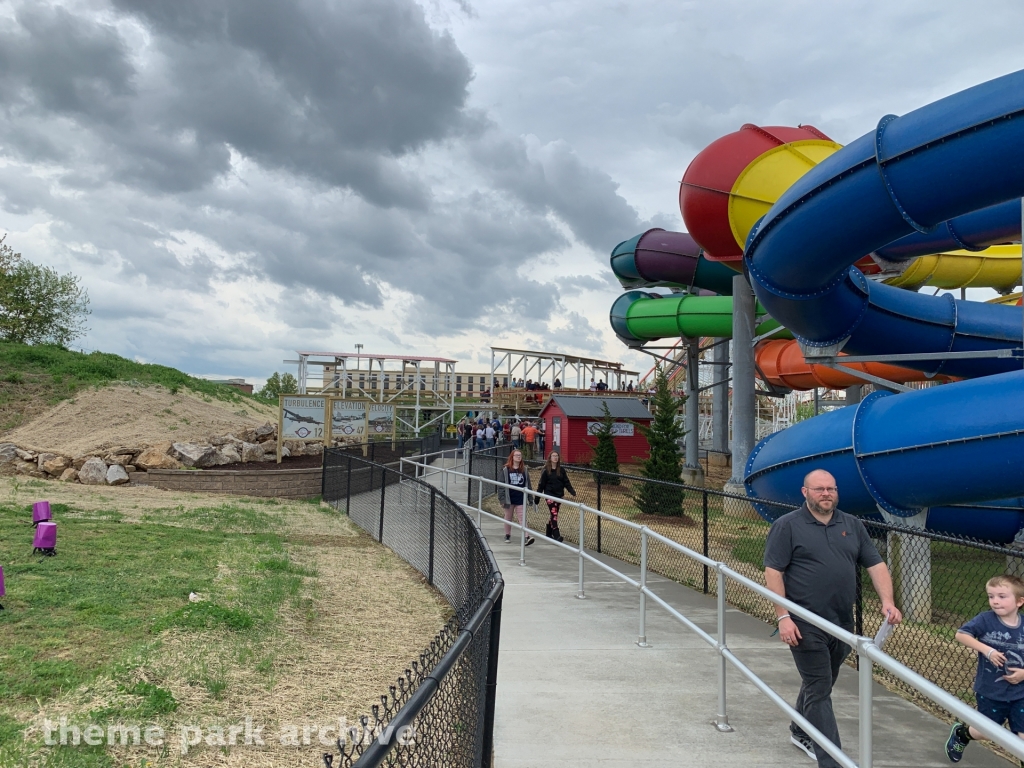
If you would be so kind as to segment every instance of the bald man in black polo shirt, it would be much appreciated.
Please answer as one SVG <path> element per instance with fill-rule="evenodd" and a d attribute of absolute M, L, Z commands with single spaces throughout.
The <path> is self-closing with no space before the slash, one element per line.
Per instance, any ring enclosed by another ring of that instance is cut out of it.
<path fill-rule="evenodd" d="M 766 585 L 774 592 L 851 632 L 859 566 L 865 567 L 881 600 L 881 610 L 894 625 L 903 619 L 894 603 L 891 577 L 861 521 L 837 509 L 838 495 L 835 478 L 825 470 L 814 470 L 805 477 L 802 492 L 806 502 L 802 507 L 781 517 L 773 523 L 767 538 L 764 560 Z M 808 721 L 839 747 L 840 741 L 831 700 L 831 692 L 842 664 L 852 648 L 776 605 L 780 638 L 790 646 L 802 683 L 795 707 Z M 810 739 L 798 725 L 790 723 L 791 741 L 823 768 L 833 768 L 839 764 Z"/>

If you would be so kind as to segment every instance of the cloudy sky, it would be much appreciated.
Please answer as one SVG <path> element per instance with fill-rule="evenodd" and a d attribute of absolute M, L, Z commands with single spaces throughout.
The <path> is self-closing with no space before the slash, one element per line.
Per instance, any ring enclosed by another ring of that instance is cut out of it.
<path fill-rule="evenodd" d="M 606 320 L 618 290 L 606 262 L 612 246 L 650 226 L 683 229 L 677 205 L 678 181 L 692 157 L 711 140 L 746 123 L 815 125 L 843 144 L 872 129 L 884 113 L 900 114 L 972 84 L 1024 67 L 1024 5 L 1017 0 L 850 2 L 519 0 L 114 0 L 0 2 L 0 233 L 29 259 L 80 275 L 91 296 L 90 332 L 79 344 L 201 374 L 238 375 L 259 382 L 298 349 L 364 350 L 456 357 L 462 370 L 486 368 L 491 345 L 543 348 L 647 364 L 616 341 Z"/>

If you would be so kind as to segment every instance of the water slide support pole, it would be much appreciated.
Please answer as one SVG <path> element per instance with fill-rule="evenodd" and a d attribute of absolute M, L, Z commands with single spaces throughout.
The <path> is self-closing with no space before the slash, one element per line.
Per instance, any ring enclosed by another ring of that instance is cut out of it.
<path fill-rule="evenodd" d="M 732 475 L 724 489 L 727 493 L 746 496 L 744 483 L 746 464 L 755 443 L 755 419 L 756 407 L 754 354 L 753 343 L 755 324 L 755 300 L 752 288 L 744 275 L 738 275 L 733 278 L 733 307 L 732 328 L 733 332 L 732 399 Z M 748 503 L 725 498 L 725 513 L 745 517 L 756 515 Z"/>
<path fill-rule="evenodd" d="M 897 604 L 901 606 L 905 619 L 916 622 L 932 622 L 931 540 L 923 536 L 889 531 L 887 537 L 888 564 L 894 584 L 894 594 Z M 878 508 L 886 522 L 911 529 L 925 529 L 928 513 L 926 509 L 911 517 L 898 517 Z"/>
<path fill-rule="evenodd" d="M 729 388 L 727 381 L 729 377 L 729 362 L 730 354 L 728 341 L 724 339 L 716 339 L 716 344 L 713 348 L 713 380 L 715 385 L 712 391 L 712 414 L 713 422 L 712 429 L 713 439 L 712 450 L 722 460 L 729 452 L 729 416 L 728 412 Z"/>
<path fill-rule="evenodd" d="M 690 485 L 699 486 L 704 485 L 704 475 L 699 459 L 699 431 L 700 422 L 699 399 L 699 369 L 700 357 L 699 338 L 685 338 L 687 359 L 686 384 L 685 422 L 687 433 L 685 437 L 685 460 L 681 475 L 683 482 Z"/>

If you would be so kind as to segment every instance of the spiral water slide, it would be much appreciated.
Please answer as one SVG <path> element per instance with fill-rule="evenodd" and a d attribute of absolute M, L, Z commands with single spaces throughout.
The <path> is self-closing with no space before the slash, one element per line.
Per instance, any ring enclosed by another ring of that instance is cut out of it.
<path fill-rule="evenodd" d="M 955 300 L 950 296 L 927 296 L 869 280 L 853 265 L 867 253 L 897 262 L 955 249 L 974 250 L 1020 238 L 1024 171 L 1024 72 L 1017 72 L 963 91 L 901 117 L 885 116 L 874 131 L 819 161 L 783 193 L 751 230 L 742 261 L 757 297 L 769 314 L 791 330 L 809 357 L 838 353 L 918 355 L 900 363 L 930 375 L 941 373 L 969 380 L 904 394 L 873 393 L 858 405 L 827 413 L 770 436 L 754 447 L 745 470 L 749 495 L 797 503 L 804 473 L 819 466 L 833 473 L 842 491 L 842 508 L 868 517 L 880 511 L 905 519 L 927 513 L 928 527 L 1004 541 L 1024 523 L 1021 513 L 997 509 L 1023 505 L 1024 488 L 1024 356 L 1020 307 Z"/>
<path fill-rule="evenodd" d="M 732 278 L 738 273 L 721 263 L 707 259 L 700 247 L 689 234 L 653 229 L 617 245 L 611 256 L 611 268 L 624 288 L 659 286 L 685 288 L 692 293 L 666 296 L 638 290 L 629 290 L 618 298 L 611 309 L 610 318 L 614 330 L 626 344 L 636 344 L 651 340 L 684 336 L 729 338 L 732 333 Z M 755 328 L 758 335 L 776 331 L 757 346 L 756 359 L 759 376 L 775 386 L 804 391 L 819 387 L 839 389 L 863 383 L 863 379 L 824 365 L 808 364 L 791 334 L 769 317 Z M 848 367 L 897 383 L 924 381 L 929 377 L 925 373 L 882 363 L 854 363 Z M 982 267 L 969 269 L 971 280 L 983 280 L 992 271 L 981 256 Z M 948 260 L 941 270 L 931 266 L 929 277 L 938 272 L 950 280 Z M 694 289 L 722 294 L 718 296 L 696 295 Z M 756 314 L 764 316 L 764 308 L 759 306 Z"/>

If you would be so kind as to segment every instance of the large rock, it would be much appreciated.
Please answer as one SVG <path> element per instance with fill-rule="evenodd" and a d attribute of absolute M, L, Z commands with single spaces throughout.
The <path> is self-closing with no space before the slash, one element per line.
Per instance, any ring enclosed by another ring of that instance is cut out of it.
<path fill-rule="evenodd" d="M 16 463 L 19 459 L 17 447 L 11 443 L 4 443 L 0 445 L 0 476 L 5 475 L 13 475 L 16 471 Z"/>
<path fill-rule="evenodd" d="M 218 447 L 230 444 L 239 445 L 244 442 L 232 434 L 227 434 L 226 435 L 211 437 L 209 441 L 210 444 Z"/>
<path fill-rule="evenodd" d="M 252 443 L 246 442 L 242 444 L 241 459 L 244 462 L 258 462 L 264 460 L 264 451 L 263 446 L 257 443 Z"/>
<path fill-rule="evenodd" d="M 93 485 L 107 485 L 107 473 L 108 469 L 106 463 L 101 459 L 97 457 L 90 457 L 83 463 L 82 468 L 78 470 L 79 474 L 78 479 L 82 484 Z"/>
<path fill-rule="evenodd" d="M 178 460 L 167 454 L 167 449 L 160 446 L 156 446 L 147 449 L 140 454 L 134 461 L 134 466 L 142 470 L 159 469 L 180 469 L 182 465 Z"/>
<path fill-rule="evenodd" d="M 78 471 L 73 468 L 74 467 L 69 467 L 60 475 L 59 480 L 63 482 L 76 482 L 78 479 Z"/>
<path fill-rule="evenodd" d="M 305 443 L 304 454 L 309 456 L 322 455 L 324 447 L 322 442 L 314 442 L 310 443 Z"/>
<path fill-rule="evenodd" d="M 133 454 L 129 453 L 124 453 L 120 454 L 111 454 L 104 457 L 106 462 L 109 464 L 115 464 L 123 467 L 132 463 Z"/>
<path fill-rule="evenodd" d="M 287 448 L 290 456 L 300 456 L 304 454 L 305 448 L 303 441 L 297 440 L 285 440 L 283 444 L 285 448 Z"/>
<path fill-rule="evenodd" d="M 128 474 L 122 466 L 115 464 L 108 467 L 106 474 L 106 482 L 110 485 L 121 485 L 129 482 L 129 478 Z"/>
<path fill-rule="evenodd" d="M 172 443 L 170 454 L 180 461 L 186 467 L 203 468 L 213 466 L 217 456 L 217 449 L 210 445 L 193 443 Z"/>
<path fill-rule="evenodd" d="M 54 456 L 44 461 L 45 454 L 39 457 L 39 468 L 43 471 L 52 476 L 59 477 L 66 469 L 70 467 L 71 463 L 70 459 L 62 456 Z"/>
<path fill-rule="evenodd" d="M 49 452 L 45 452 L 38 454 L 36 458 L 37 468 L 42 471 L 44 467 L 44 463 L 59 458 L 56 454 Z"/>
<path fill-rule="evenodd" d="M 256 428 L 254 431 L 256 438 L 261 441 L 275 435 L 277 430 L 276 426 L 267 421 L 266 423 Z"/>
<path fill-rule="evenodd" d="M 144 448 L 137 446 L 118 446 L 109 449 L 108 453 L 113 456 L 122 455 L 126 454 L 131 456 L 136 455 L 142 452 Z"/>
<path fill-rule="evenodd" d="M 21 449 L 17 449 L 17 454 L 20 459 L 24 461 L 36 461 L 38 455 L 34 452 Z"/>
<path fill-rule="evenodd" d="M 19 458 L 14 463 L 13 461 L 14 471 L 18 474 L 23 474 L 27 475 L 38 471 L 38 467 L 35 461 L 26 461 Z"/>
<path fill-rule="evenodd" d="M 240 450 L 233 444 L 229 443 L 224 445 L 217 449 L 217 453 L 215 465 L 218 466 L 237 463 L 242 461 Z"/>

